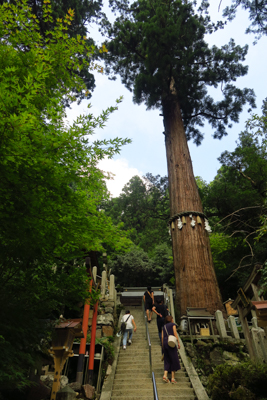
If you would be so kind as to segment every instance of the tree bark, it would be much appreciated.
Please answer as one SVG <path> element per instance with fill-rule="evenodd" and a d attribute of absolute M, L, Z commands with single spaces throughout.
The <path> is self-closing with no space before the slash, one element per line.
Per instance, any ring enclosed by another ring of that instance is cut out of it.
<path fill-rule="evenodd" d="M 201 224 L 196 222 L 195 227 L 191 226 L 191 220 L 189 215 L 185 215 L 186 224 L 179 230 L 177 223 L 177 218 L 175 218 L 171 229 L 174 265 L 176 285 L 176 307 L 181 316 L 186 314 L 186 307 L 202 307 L 206 308 L 213 314 L 218 310 L 224 311 L 221 297 L 213 264 L 209 239 L 207 232 L 204 225 L 204 216 L 201 216 Z M 178 213 L 183 213 L 187 211 L 192 211 L 193 218 L 197 221 L 197 213 L 203 213 L 202 204 L 194 176 L 192 164 L 182 119 L 179 104 L 174 95 L 162 99 L 163 112 L 165 131 L 165 140 L 168 170 L 171 218 Z"/>

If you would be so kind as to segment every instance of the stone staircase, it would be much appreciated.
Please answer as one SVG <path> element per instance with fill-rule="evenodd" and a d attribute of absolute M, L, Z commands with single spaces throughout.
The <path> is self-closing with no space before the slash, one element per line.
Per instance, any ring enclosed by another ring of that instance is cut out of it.
<path fill-rule="evenodd" d="M 133 335 L 132 345 L 127 345 L 127 350 L 120 349 L 116 371 L 112 389 L 111 400 L 154 400 L 152 381 L 150 371 L 148 343 L 145 337 L 145 326 L 143 312 L 141 307 L 132 307 L 130 310 L 135 320 L 137 326 L 137 330 Z M 152 370 L 154 370 L 159 400 L 176 399 L 194 400 L 196 398 L 193 390 L 183 368 L 175 374 L 178 382 L 176 385 L 164 383 L 162 379 L 163 375 L 163 362 L 161 362 L 161 349 L 156 322 L 156 317 L 154 313 L 152 321 L 149 325 L 149 330 L 152 348 Z"/>

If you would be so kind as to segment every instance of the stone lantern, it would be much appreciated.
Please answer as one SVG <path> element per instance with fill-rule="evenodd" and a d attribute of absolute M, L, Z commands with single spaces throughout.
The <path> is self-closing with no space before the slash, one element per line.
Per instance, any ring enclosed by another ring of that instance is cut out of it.
<path fill-rule="evenodd" d="M 82 329 L 82 319 L 73 319 L 59 322 L 56 326 L 54 335 L 52 341 L 52 345 L 50 351 L 54 359 L 55 368 L 54 379 L 52 389 L 51 400 L 56 400 L 56 394 L 60 387 L 60 383 L 61 373 L 67 358 L 73 356 L 72 345 L 73 347 L 74 338 L 77 337 L 83 338 L 84 336 Z"/>

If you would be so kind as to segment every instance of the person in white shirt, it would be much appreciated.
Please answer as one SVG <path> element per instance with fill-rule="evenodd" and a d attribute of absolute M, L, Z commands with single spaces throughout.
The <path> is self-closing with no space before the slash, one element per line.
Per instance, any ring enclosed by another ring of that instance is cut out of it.
<path fill-rule="evenodd" d="M 129 309 L 122 318 L 121 321 L 126 323 L 126 329 L 124 333 L 123 334 L 123 349 L 126 350 L 126 349 L 128 334 L 129 332 L 129 338 L 128 342 L 129 346 L 132 342 L 133 329 L 135 333 L 136 331 L 136 324 L 134 320 L 134 317 L 131 315 Z"/>

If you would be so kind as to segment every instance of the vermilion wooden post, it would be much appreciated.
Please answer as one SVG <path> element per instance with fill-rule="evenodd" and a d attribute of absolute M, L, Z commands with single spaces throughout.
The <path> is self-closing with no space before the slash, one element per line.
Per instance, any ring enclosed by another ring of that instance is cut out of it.
<path fill-rule="evenodd" d="M 93 378 L 94 362 L 95 348 L 96 330 L 97 322 L 98 304 L 98 300 L 94 307 L 94 311 L 93 315 L 91 333 L 91 339 L 89 356 L 88 375 L 88 383 L 91 384 L 93 383 Z"/>
<path fill-rule="evenodd" d="M 90 295 L 92 288 L 92 284 L 93 282 L 91 278 L 89 286 L 89 297 L 86 301 L 84 305 L 83 319 L 82 324 L 82 329 L 84 333 L 84 338 L 81 339 L 79 351 L 78 365 L 77 366 L 76 381 L 82 384 L 83 378 L 83 373 L 84 361 L 86 350 L 86 344 L 88 328 L 88 324 L 90 307 L 89 298 L 90 300 Z"/>

